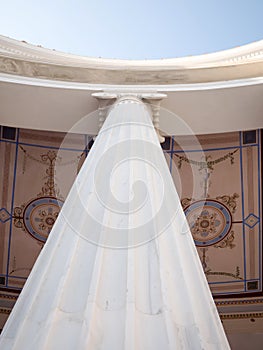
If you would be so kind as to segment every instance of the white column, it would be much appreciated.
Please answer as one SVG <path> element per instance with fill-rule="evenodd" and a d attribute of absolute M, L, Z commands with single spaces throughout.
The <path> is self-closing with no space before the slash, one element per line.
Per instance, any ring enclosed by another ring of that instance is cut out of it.
<path fill-rule="evenodd" d="M 139 98 L 126 96 L 118 99 L 110 111 L 75 181 L 46 243 L 41 252 L 2 332 L 0 340 L 0 350 L 70 350 L 74 349 L 123 350 L 170 350 L 181 349 L 230 350 L 229 346 L 207 282 L 168 167 L 157 137 L 149 110 Z"/>

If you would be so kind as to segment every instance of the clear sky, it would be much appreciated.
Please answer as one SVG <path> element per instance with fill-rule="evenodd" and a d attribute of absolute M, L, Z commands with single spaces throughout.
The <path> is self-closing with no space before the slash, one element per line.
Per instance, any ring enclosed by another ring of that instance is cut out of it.
<path fill-rule="evenodd" d="M 134 59 L 149 59 L 177 57 L 207 53 L 237 46 L 263 39 L 263 0 L 132 0 L 41 0 L 11 0 L 7 1 L 0 0 L 0 34 L 56 50 L 94 57 Z"/>

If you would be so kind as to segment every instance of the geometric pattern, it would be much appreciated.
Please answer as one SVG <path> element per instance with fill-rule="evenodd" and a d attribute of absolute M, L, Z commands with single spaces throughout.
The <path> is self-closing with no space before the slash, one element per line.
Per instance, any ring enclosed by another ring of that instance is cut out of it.
<path fill-rule="evenodd" d="M 5 208 L 1 208 L 0 211 L 0 220 L 3 224 L 4 223 L 9 220 L 11 219 L 11 215 Z"/>
<path fill-rule="evenodd" d="M 254 214 L 252 213 L 248 215 L 244 220 L 245 225 L 246 225 L 251 228 L 252 228 L 259 222 L 259 218 Z"/>

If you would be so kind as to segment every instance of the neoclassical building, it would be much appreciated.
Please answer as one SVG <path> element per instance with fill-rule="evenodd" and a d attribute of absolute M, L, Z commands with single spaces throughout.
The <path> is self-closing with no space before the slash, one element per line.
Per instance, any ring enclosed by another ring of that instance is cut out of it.
<path fill-rule="evenodd" d="M 67 54 L 17 41 L 1 36 L 0 41 L 0 145 L 1 161 L 0 176 L 2 184 L 0 211 L 0 326 L 3 327 L 52 228 L 71 187 L 84 162 L 109 111 L 116 100 L 127 97 L 138 99 L 151 109 L 154 127 L 157 131 L 164 155 L 173 179 L 197 249 L 201 263 L 232 349 L 260 349 L 263 339 L 262 240 L 262 137 L 263 117 L 263 41 L 224 51 L 199 56 L 169 59 L 134 61 L 83 57 Z"/>

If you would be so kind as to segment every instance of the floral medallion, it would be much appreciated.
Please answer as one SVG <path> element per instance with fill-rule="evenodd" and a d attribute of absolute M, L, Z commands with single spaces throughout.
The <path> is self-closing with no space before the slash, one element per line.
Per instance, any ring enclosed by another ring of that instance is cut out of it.
<path fill-rule="evenodd" d="M 196 246 L 202 247 L 216 244 L 227 236 L 230 231 L 232 224 L 232 219 L 231 214 L 229 210 L 225 205 L 220 202 L 213 200 L 199 200 L 189 205 L 185 210 L 185 214 L 189 224 Z"/>
<path fill-rule="evenodd" d="M 53 197 L 44 197 L 37 198 L 31 201 L 25 208 L 23 214 L 23 222 L 26 230 L 35 238 L 42 242 L 45 242 L 53 226 L 58 215 L 62 205 L 63 205 L 63 201 Z"/>

